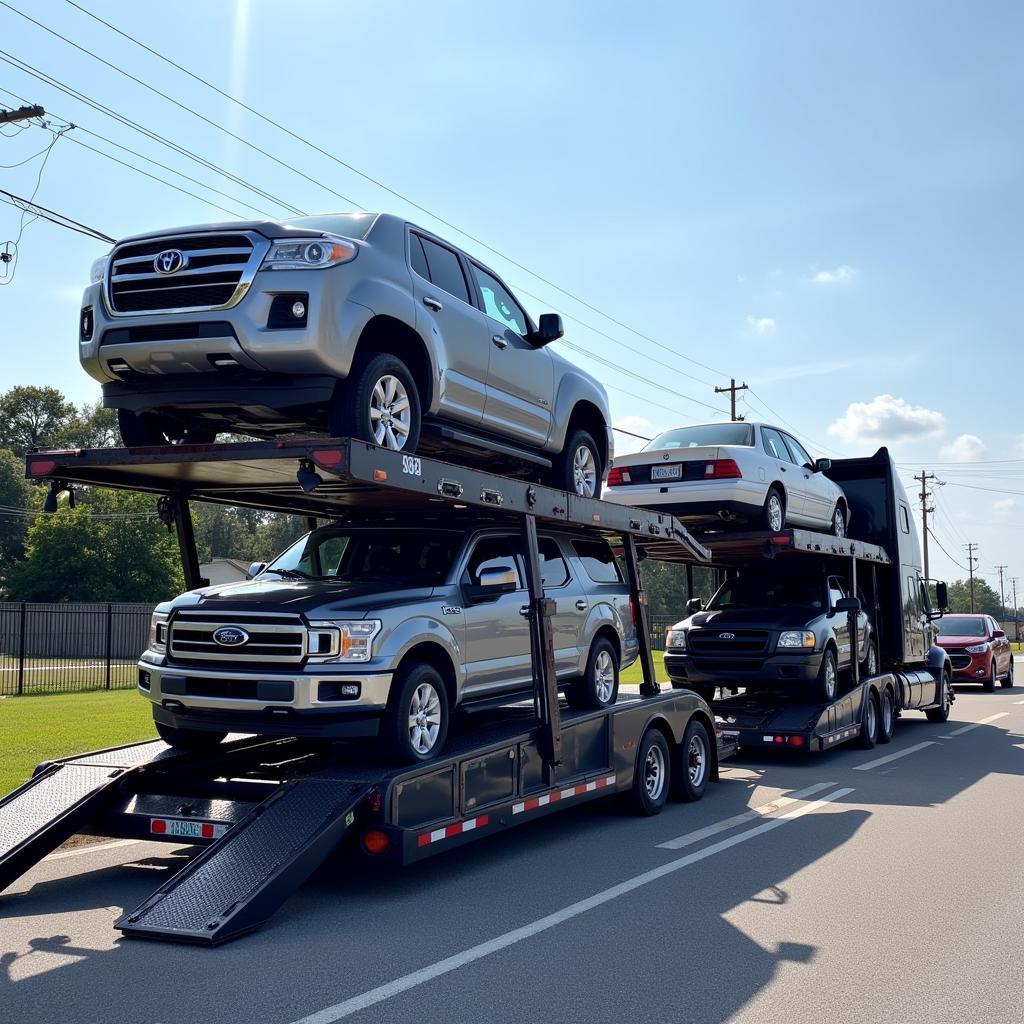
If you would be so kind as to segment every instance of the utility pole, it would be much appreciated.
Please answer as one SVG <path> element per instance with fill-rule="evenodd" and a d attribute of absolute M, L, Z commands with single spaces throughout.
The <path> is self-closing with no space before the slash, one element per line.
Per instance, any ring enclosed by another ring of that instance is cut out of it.
<path fill-rule="evenodd" d="M 930 579 L 929 572 L 929 564 L 928 544 L 929 536 L 927 515 L 935 511 L 934 506 L 929 507 L 927 502 L 933 493 L 927 489 L 928 480 L 936 480 L 935 474 L 927 473 L 923 468 L 921 474 L 914 476 L 915 481 L 920 482 L 921 488 L 919 495 L 921 503 L 922 527 L 923 561 L 924 576 L 926 580 Z"/>
<path fill-rule="evenodd" d="M 1005 620 L 1006 611 L 1004 589 L 1004 571 L 1009 567 L 1006 565 L 998 565 L 994 568 L 998 571 L 1000 584 L 1000 598 L 1001 620 Z"/>
<path fill-rule="evenodd" d="M 44 107 L 38 105 L 24 106 L 15 110 L 0 110 L 0 125 L 7 124 L 38 117 L 42 117 L 45 113 Z"/>
<path fill-rule="evenodd" d="M 970 608 L 971 614 L 975 612 L 974 573 L 974 569 L 978 559 L 974 553 L 978 546 L 977 542 L 972 542 L 967 544 L 963 545 L 967 550 L 967 555 L 969 563 L 969 567 Z"/>
<path fill-rule="evenodd" d="M 1014 635 L 1015 642 L 1020 642 L 1020 629 L 1018 613 L 1017 594 L 1017 584 L 1020 578 L 1011 578 L 1010 582 L 1012 586 L 1013 604 L 1013 614 L 1015 630 L 1014 629 L 1015 637 Z"/>
<path fill-rule="evenodd" d="M 745 383 L 736 386 L 735 378 L 731 378 L 729 387 L 715 387 L 715 393 L 720 394 L 729 393 L 731 405 L 731 421 L 737 421 L 736 406 L 736 396 L 738 392 L 749 389 Z"/>

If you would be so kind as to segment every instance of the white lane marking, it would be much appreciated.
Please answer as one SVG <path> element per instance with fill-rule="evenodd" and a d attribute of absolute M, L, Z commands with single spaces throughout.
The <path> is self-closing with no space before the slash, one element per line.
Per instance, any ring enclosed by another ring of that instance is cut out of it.
<path fill-rule="evenodd" d="M 841 788 L 816 801 L 801 806 L 780 817 L 770 819 L 750 829 L 638 875 L 537 920 L 423 968 L 300 1019 L 292 1024 L 330 1024 L 419 986 L 552 928 L 672 873 L 795 820 L 853 792 L 853 788 Z"/>
<path fill-rule="evenodd" d="M 854 766 L 852 770 L 869 770 L 880 766 L 914 753 L 929 746 L 934 745 L 934 741 L 925 741 L 902 750 L 860 765 Z"/>
<path fill-rule="evenodd" d="M 1024 705 L 1024 700 L 1020 700 L 1022 701 L 1017 701 L 1013 703 L 1016 705 Z"/>
<path fill-rule="evenodd" d="M 124 839 L 104 843 L 92 844 L 64 851 L 59 851 L 48 855 L 43 859 L 47 861 L 94 853 L 111 849 L 139 844 L 142 840 Z"/>
<path fill-rule="evenodd" d="M 680 849 L 759 817 L 767 816 L 782 808 L 835 785 L 832 781 L 815 784 L 805 789 L 782 796 L 769 803 L 751 809 L 713 824 L 659 844 L 657 848 L 673 850 Z"/>
<path fill-rule="evenodd" d="M 955 737 L 967 732 L 982 725 L 988 724 L 999 719 L 1008 716 L 1009 712 L 1004 712 L 995 714 L 983 719 L 964 726 L 950 733 L 950 737 Z"/>

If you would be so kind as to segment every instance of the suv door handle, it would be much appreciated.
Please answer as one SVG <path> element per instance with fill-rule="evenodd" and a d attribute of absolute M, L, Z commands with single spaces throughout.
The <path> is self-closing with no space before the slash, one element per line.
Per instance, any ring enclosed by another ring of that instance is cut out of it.
<path fill-rule="evenodd" d="M 508 341 L 503 335 L 496 334 L 492 336 L 492 343 L 498 348 L 504 350 L 508 345 Z"/>
<path fill-rule="evenodd" d="M 436 312 L 442 311 L 443 307 L 442 303 L 438 300 L 430 296 L 424 296 L 422 300 L 424 305 Z"/>
<path fill-rule="evenodd" d="M 530 616 L 530 610 L 529 606 L 522 606 L 519 611 L 519 613 L 522 617 L 527 618 Z"/>
<path fill-rule="evenodd" d="M 587 601 L 583 599 L 578 599 L 575 606 L 578 611 L 583 612 L 587 610 L 589 606 Z"/>

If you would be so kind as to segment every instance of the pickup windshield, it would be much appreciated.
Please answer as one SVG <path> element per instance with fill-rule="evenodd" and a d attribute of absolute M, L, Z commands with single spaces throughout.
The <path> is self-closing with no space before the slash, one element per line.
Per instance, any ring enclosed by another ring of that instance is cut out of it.
<path fill-rule="evenodd" d="M 444 583 L 458 550 L 459 538 L 457 534 L 441 531 L 402 529 L 375 530 L 371 529 L 349 529 L 332 527 L 315 531 L 298 541 L 270 564 L 263 574 L 275 574 L 283 578 L 327 579 L 353 583 L 385 582 L 401 586 L 432 586 Z"/>
<path fill-rule="evenodd" d="M 747 446 L 752 445 L 752 430 L 751 425 L 737 422 L 694 426 L 664 431 L 643 447 L 642 451 L 650 451 L 708 446 L 732 445 Z"/>
<path fill-rule="evenodd" d="M 825 605 L 824 585 L 821 581 L 809 580 L 748 577 L 728 579 L 711 600 L 708 606 L 708 610 L 787 607 L 805 608 L 811 611 L 822 611 Z"/>
<path fill-rule="evenodd" d="M 982 637 L 987 635 L 984 619 L 966 616 L 944 616 L 939 622 L 939 630 L 940 636 L 963 636 Z"/>

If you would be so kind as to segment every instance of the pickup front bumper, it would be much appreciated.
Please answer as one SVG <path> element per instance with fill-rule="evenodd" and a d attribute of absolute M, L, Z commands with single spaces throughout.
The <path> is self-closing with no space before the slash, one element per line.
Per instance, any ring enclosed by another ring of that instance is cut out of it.
<path fill-rule="evenodd" d="M 779 689 L 813 683 L 817 678 L 824 652 L 777 654 L 765 657 L 745 657 L 741 655 L 730 657 L 717 657 L 667 651 L 664 660 L 666 671 L 674 683 Z"/>

